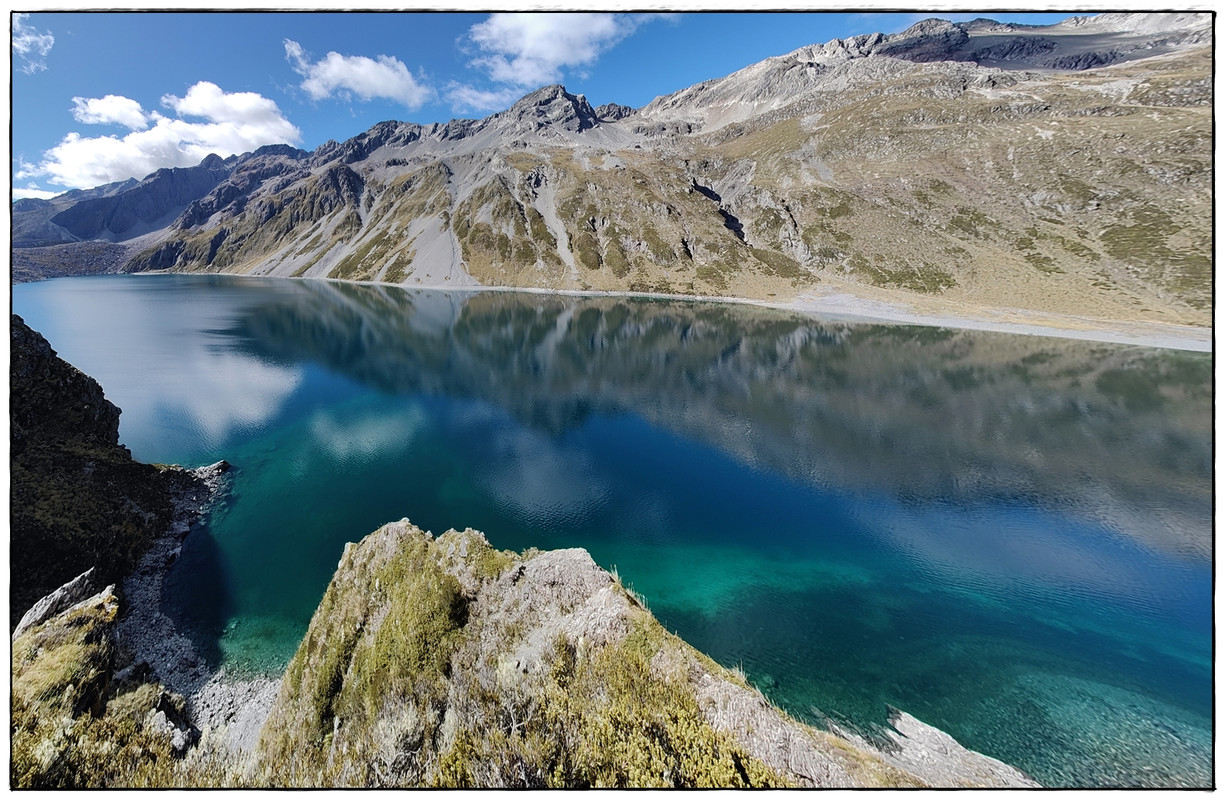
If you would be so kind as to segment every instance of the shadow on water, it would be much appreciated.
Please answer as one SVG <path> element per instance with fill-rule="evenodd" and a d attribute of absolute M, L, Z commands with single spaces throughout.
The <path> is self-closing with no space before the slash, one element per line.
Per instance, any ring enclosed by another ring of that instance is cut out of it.
<path fill-rule="evenodd" d="M 224 657 L 219 644 L 226 625 L 236 611 L 232 590 L 229 586 L 224 555 L 209 532 L 206 520 L 195 525 L 183 543 L 179 557 L 164 578 L 162 593 L 163 608 L 178 629 L 190 638 L 201 657 L 214 669 L 222 663 Z M 206 602 L 200 603 L 198 598 L 207 598 Z"/>

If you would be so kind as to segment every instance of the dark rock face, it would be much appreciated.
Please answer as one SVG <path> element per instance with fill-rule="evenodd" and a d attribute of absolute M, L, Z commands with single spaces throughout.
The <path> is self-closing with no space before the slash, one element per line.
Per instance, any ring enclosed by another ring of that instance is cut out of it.
<path fill-rule="evenodd" d="M 182 476 L 133 461 L 130 452 L 118 442 L 119 409 L 106 399 L 99 384 L 59 358 L 46 340 L 14 314 L 11 329 L 11 452 L 10 625 L 14 624 L 34 602 L 95 565 L 99 582 L 112 582 L 125 572 L 171 518 L 173 507 L 171 489 Z"/>
<path fill-rule="evenodd" d="M 916 62 L 926 62 L 948 60 L 968 41 L 969 35 L 963 28 L 946 21 L 937 19 L 929 19 L 918 23 L 900 34 L 885 37 L 885 42 L 871 51 L 875 55 L 896 57 Z"/>
<path fill-rule="evenodd" d="M 61 360 L 43 337 L 28 327 L 19 316 L 13 315 L 10 383 L 11 397 L 11 444 L 14 457 L 24 452 L 28 443 L 38 440 L 71 438 L 94 445 L 117 445 L 120 410 L 105 398 L 101 387 L 96 381 Z"/>
<path fill-rule="evenodd" d="M 251 193 L 261 187 L 265 181 L 286 176 L 300 177 L 306 173 L 305 163 L 310 154 L 305 151 L 285 145 L 272 145 L 257 149 L 249 158 L 243 159 L 224 180 L 204 196 L 191 202 L 173 224 L 177 229 L 187 229 L 202 224 L 218 211 L 237 214 L 243 210 Z"/>
<path fill-rule="evenodd" d="M 385 121 L 376 124 L 368 130 L 342 143 L 329 141 L 316 150 L 310 157 L 310 166 L 315 167 L 338 160 L 341 164 L 351 164 L 366 158 L 373 152 L 383 146 L 403 146 L 421 138 L 423 129 L 420 125 L 396 121 Z"/>
<path fill-rule="evenodd" d="M 49 207 L 53 204 L 48 200 L 35 198 L 24 198 L 16 201 L 12 204 L 12 212 L 17 213 L 26 212 Z"/>

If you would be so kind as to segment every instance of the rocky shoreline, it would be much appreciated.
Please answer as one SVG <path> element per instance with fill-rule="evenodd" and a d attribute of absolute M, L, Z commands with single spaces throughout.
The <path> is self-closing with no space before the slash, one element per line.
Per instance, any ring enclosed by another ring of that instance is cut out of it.
<path fill-rule="evenodd" d="M 227 489 L 230 465 L 223 460 L 213 465 L 182 471 L 184 479 L 175 488 L 175 510 L 173 520 L 163 535 L 146 552 L 136 569 L 122 582 L 125 610 L 117 625 L 122 662 L 115 679 L 141 678 L 160 682 L 166 689 L 185 697 L 188 722 L 200 731 L 210 730 L 212 736 L 233 749 L 247 752 L 254 748 L 261 727 L 279 690 L 280 680 L 266 677 L 237 677 L 206 663 L 189 637 L 179 630 L 163 608 L 163 582 L 192 526 Z"/>

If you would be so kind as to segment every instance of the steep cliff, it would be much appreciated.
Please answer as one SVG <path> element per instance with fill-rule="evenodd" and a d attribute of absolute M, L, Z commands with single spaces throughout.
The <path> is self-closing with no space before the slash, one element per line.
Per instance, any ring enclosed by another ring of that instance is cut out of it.
<path fill-rule="evenodd" d="M 13 314 L 11 330 L 10 408 L 11 444 L 10 624 L 14 624 L 32 603 L 74 577 L 96 566 L 100 581 L 113 582 L 128 571 L 156 536 L 169 525 L 174 513 L 173 493 L 195 482 L 189 474 L 133 461 L 130 452 L 118 442 L 119 409 L 106 399 L 99 384 L 59 358 L 44 338 Z"/>

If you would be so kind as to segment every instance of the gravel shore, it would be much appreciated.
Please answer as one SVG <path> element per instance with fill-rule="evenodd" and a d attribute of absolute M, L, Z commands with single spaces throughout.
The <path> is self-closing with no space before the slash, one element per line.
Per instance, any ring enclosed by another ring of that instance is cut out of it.
<path fill-rule="evenodd" d="M 165 575 L 178 556 L 183 541 L 195 521 L 205 513 L 218 494 L 226 490 L 228 463 L 223 462 L 184 472 L 184 479 L 177 493 L 175 517 L 167 532 L 149 549 L 134 572 L 122 583 L 127 608 L 118 625 L 119 645 L 132 659 L 126 669 L 145 674 L 186 699 L 189 721 L 201 731 L 209 729 L 233 749 L 251 751 L 279 689 L 280 679 L 236 677 L 208 664 L 197 651 L 191 639 L 178 630 L 162 607 L 162 589 Z"/>

